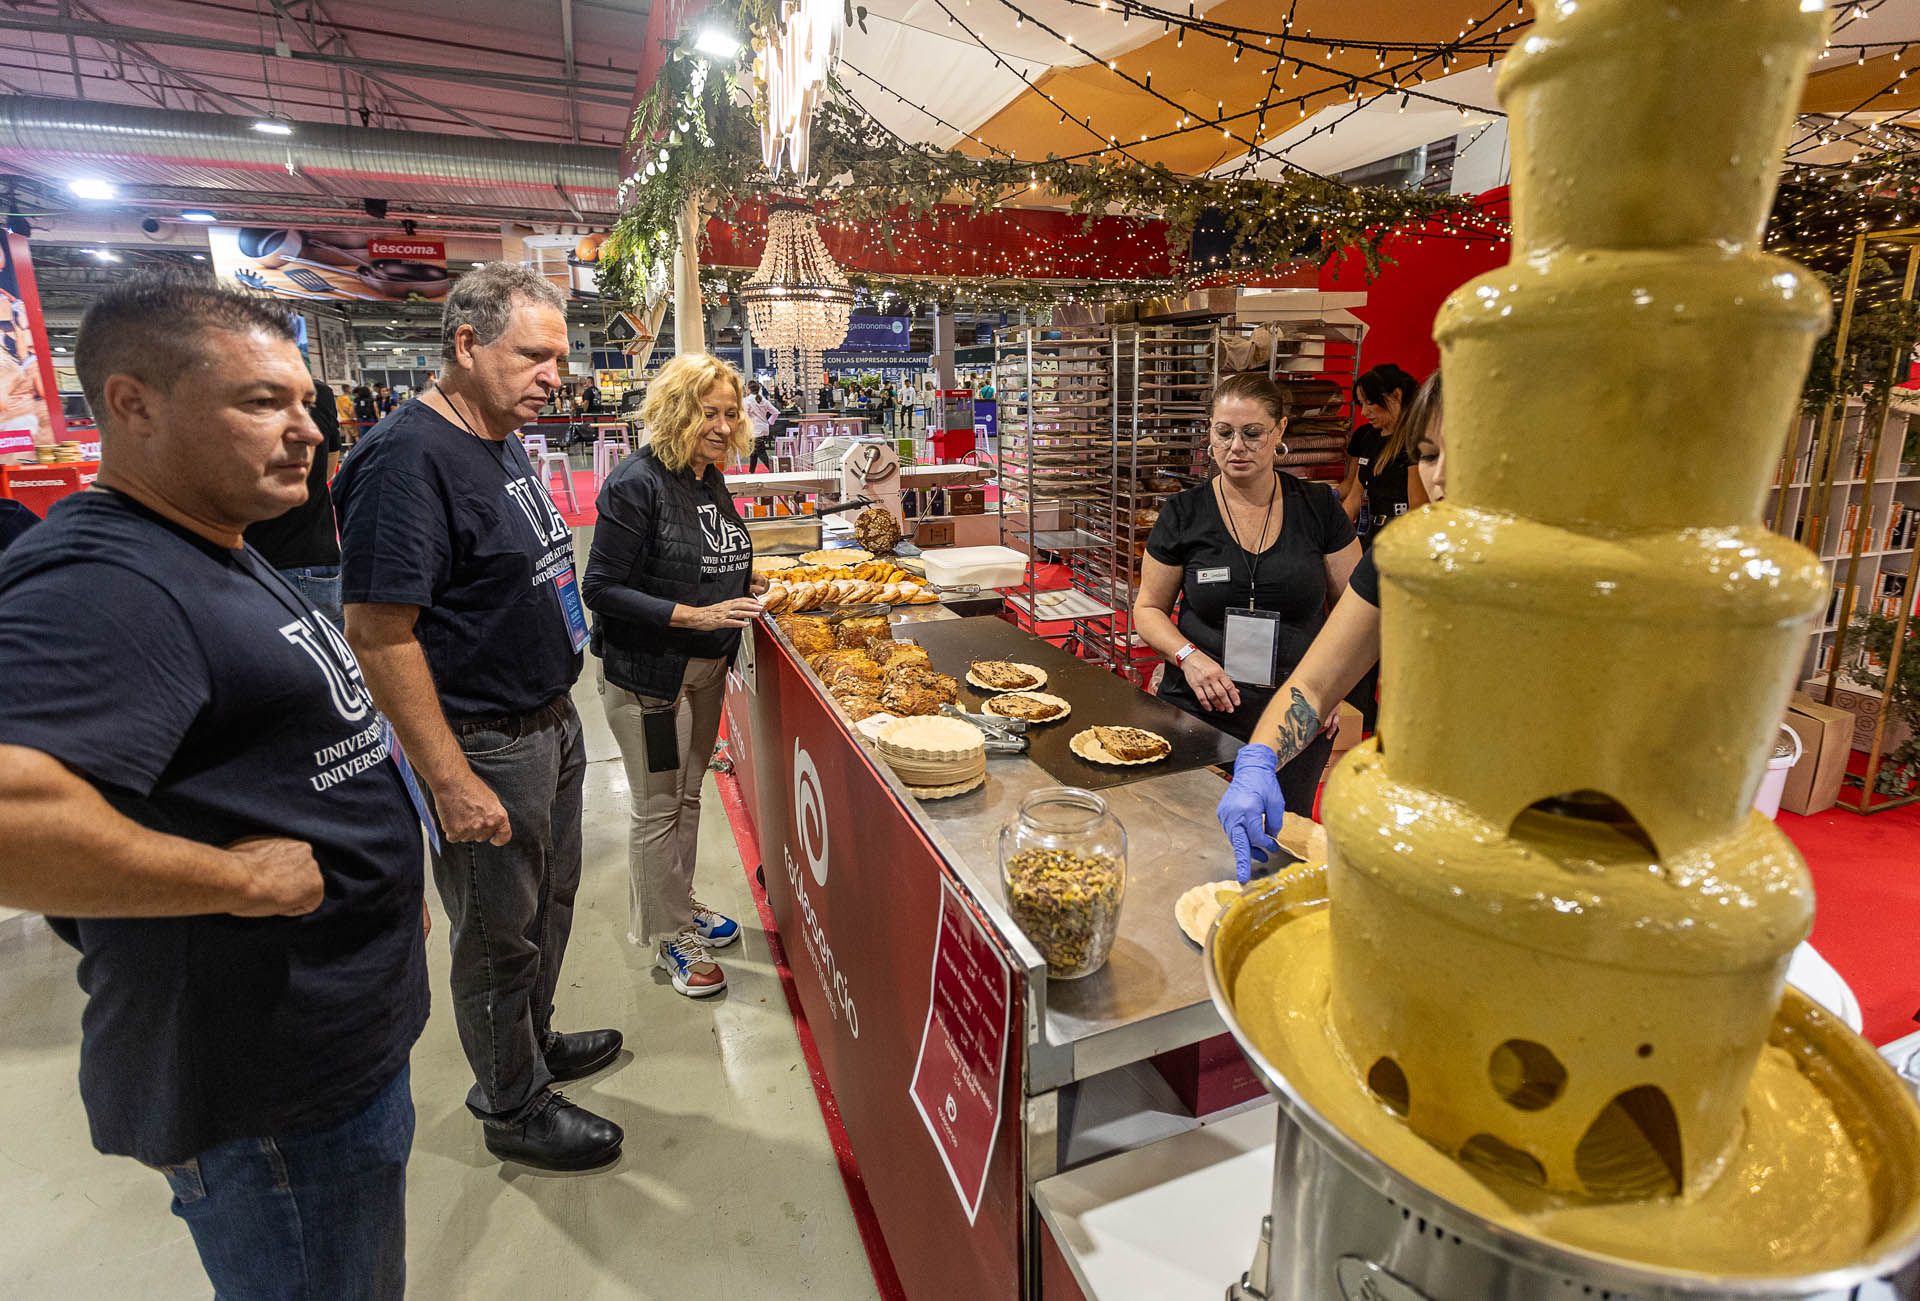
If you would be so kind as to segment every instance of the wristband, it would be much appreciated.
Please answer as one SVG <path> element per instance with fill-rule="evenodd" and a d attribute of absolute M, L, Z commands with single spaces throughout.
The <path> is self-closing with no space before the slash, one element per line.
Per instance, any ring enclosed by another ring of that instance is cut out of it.
<path fill-rule="evenodd" d="M 1186 660 L 1198 651 L 1198 646 L 1189 641 L 1173 655 L 1173 662 L 1176 667 L 1183 667 Z"/>

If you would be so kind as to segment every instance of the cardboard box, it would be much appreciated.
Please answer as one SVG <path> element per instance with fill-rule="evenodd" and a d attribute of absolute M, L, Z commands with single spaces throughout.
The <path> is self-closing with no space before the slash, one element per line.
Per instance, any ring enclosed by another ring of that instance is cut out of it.
<path fill-rule="evenodd" d="M 1863 752 L 1869 751 L 1878 719 L 1884 708 L 1884 696 L 1879 692 L 1846 676 L 1844 671 L 1832 700 L 1833 706 L 1848 711 L 1853 717 L 1852 747 Z M 1881 753 L 1889 753 L 1908 739 L 1909 731 L 1905 724 L 1893 717 L 1887 717 Z M 1821 674 L 1802 683 L 1801 689 L 1814 700 L 1824 703 L 1827 697 L 1826 676 Z"/>
<path fill-rule="evenodd" d="M 1802 692 L 1792 694 L 1785 722 L 1800 736 L 1804 754 L 1788 773 L 1780 808 L 1799 814 L 1823 812 L 1837 803 L 1852 744 L 1856 716 L 1847 710 L 1822 704 Z"/>
<path fill-rule="evenodd" d="M 954 525 L 950 519 L 922 519 L 916 522 L 913 538 L 914 545 L 922 548 L 954 545 Z"/>

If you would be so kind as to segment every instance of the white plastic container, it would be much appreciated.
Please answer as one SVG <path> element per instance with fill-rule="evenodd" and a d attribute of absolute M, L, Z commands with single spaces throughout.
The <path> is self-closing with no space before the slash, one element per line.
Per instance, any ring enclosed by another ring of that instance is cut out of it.
<path fill-rule="evenodd" d="M 1769 819 L 1776 818 L 1789 771 L 1798 762 L 1803 752 L 1803 744 L 1796 731 L 1790 726 L 1782 723 L 1774 754 L 1769 759 L 1766 772 L 1757 790 L 1753 807 Z"/>
<path fill-rule="evenodd" d="M 978 585 L 984 588 L 1003 588 L 1018 585 L 1026 579 L 1027 556 L 1010 548 L 996 545 L 942 548 L 924 551 L 922 556 L 928 581 L 940 587 Z"/>

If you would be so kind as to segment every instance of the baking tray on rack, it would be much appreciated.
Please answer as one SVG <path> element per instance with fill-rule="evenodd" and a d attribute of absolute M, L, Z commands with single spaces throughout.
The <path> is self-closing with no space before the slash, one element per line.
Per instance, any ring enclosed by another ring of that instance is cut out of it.
<path fill-rule="evenodd" d="M 1211 725 L 1145 693 L 1120 676 L 1083 661 L 999 618 L 978 617 L 911 625 L 911 638 L 925 647 L 935 668 L 961 680 L 961 706 L 976 713 L 988 693 L 979 693 L 964 682 L 967 664 L 974 659 L 1007 659 L 1034 664 L 1048 672 L 1046 691 L 1071 701 L 1073 714 L 1062 723 L 1029 728 L 1030 758 L 1062 784 L 1088 789 L 1105 789 L 1161 775 L 1232 763 L 1240 743 Z M 1076 732 L 1095 725 L 1131 726 L 1153 731 L 1169 740 L 1173 750 L 1166 760 L 1149 765 L 1118 767 L 1091 763 L 1072 753 L 1068 743 Z"/>

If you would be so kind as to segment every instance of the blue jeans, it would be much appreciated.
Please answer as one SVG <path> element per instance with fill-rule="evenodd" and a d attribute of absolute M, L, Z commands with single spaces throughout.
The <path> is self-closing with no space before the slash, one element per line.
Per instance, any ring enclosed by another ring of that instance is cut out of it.
<path fill-rule="evenodd" d="M 293 587 L 337 628 L 344 632 L 341 571 L 338 565 L 283 569 L 278 571 Z"/>
<path fill-rule="evenodd" d="M 294 1136 L 234 1140 L 162 1171 L 173 1191 L 172 1211 L 188 1225 L 218 1301 L 400 1301 L 405 1287 L 405 1171 L 415 1127 L 408 1070 L 404 1066 L 361 1112 L 324 1130 Z"/>

